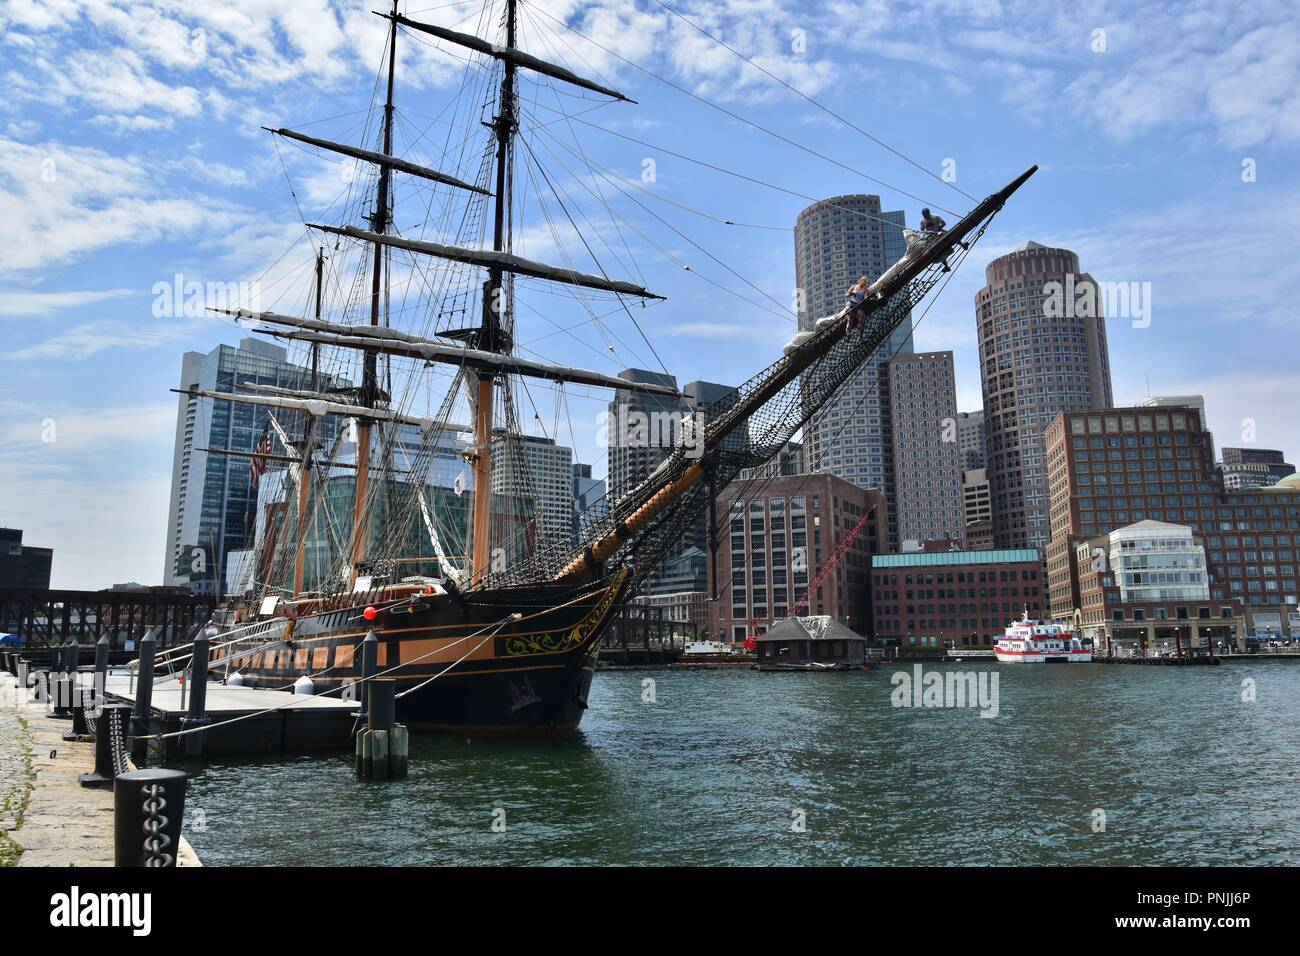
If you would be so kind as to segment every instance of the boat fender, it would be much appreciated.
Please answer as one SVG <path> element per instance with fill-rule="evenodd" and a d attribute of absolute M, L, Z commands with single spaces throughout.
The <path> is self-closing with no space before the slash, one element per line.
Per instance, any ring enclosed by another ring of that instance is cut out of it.
<path fill-rule="evenodd" d="M 296 695 L 310 696 L 314 694 L 314 684 L 308 675 L 303 674 L 293 685 L 292 692 Z"/>
<path fill-rule="evenodd" d="M 245 682 L 243 675 L 237 671 L 227 677 L 225 684 L 228 686 L 237 687 L 244 686 Z"/>

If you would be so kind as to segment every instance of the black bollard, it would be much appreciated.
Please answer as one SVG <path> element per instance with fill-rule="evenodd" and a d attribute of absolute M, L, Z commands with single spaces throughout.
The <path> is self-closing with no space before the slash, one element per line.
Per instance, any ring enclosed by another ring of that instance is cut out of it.
<path fill-rule="evenodd" d="M 189 730 L 206 726 L 210 721 L 206 714 L 206 696 L 209 655 L 209 640 L 205 632 L 194 640 L 190 669 L 187 678 L 189 685 L 189 696 L 187 716 L 182 720 L 182 730 Z M 201 729 L 178 738 L 181 751 L 186 757 L 198 757 L 202 755 L 205 743 L 206 733 Z"/>
<path fill-rule="evenodd" d="M 51 649 L 51 660 L 49 669 L 52 674 L 60 672 L 64 669 L 64 648 L 62 644 L 56 644 Z"/>
<path fill-rule="evenodd" d="M 110 644 L 108 636 L 104 634 L 95 645 L 94 684 L 94 692 L 97 700 L 105 693 L 110 651 Z"/>
<path fill-rule="evenodd" d="M 391 730 L 395 722 L 396 681 L 392 679 L 375 679 L 368 683 L 369 692 L 368 725 L 369 729 L 386 731 Z"/>
<path fill-rule="evenodd" d="M 70 674 L 77 674 L 80 662 L 80 645 L 74 638 L 65 649 L 65 671 Z"/>
<path fill-rule="evenodd" d="M 371 628 L 362 644 L 362 682 L 359 687 L 361 694 L 361 708 L 359 717 L 362 722 L 367 721 L 369 696 L 368 686 L 377 671 L 378 640 L 375 631 Z"/>
<path fill-rule="evenodd" d="M 75 683 L 75 677 L 72 677 L 73 683 L 71 689 L 73 694 L 72 705 L 72 726 L 69 732 L 63 735 L 63 741 L 74 742 L 91 735 L 92 731 L 87 722 L 85 710 L 85 697 Z"/>
<path fill-rule="evenodd" d="M 71 709 L 73 701 L 72 682 L 72 676 L 60 671 L 52 670 L 48 674 L 50 702 L 53 708 L 49 716 L 60 719 L 71 719 L 73 715 Z"/>
<path fill-rule="evenodd" d="M 151 704 L 154 674 L 155 640 L 151 637 L 147 637 L 140 641 L 140 653 L 136 681 L 136 695 L 131 726 L 130 752 L 132 759 L 138 766 L 142 766 L 147 756 L 148 742 L 146 738 L 150 731 L 152 715 Z"/>
<path fill-rule="evenodd" d="M 119 769 L 125 770 L 124 731 L 129 721 L 130 707 L 124 704 L 113 704 L 100 707 L 95 730 L 95 769 L 90 773 L 78 775 L 81 786 L 92 788 L 106 788 L 111 786 Z"/>
<path fill-rule="evenodd" d="M 114 798 L 114 855 L 116 867 L 173 867 L 177 865 L 177 853 L 180 843 L 187 777 L 184 771 L 157 768 L 126 772 L 113 780 Z"/>

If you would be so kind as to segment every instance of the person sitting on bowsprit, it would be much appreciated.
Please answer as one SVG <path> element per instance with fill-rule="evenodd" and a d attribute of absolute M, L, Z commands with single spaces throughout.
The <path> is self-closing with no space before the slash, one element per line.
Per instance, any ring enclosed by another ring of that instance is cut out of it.
<path fill-rule="evenodd" d="M 846 294 L 848 301 L 846 307 L 848 315 L 847 331 L 852 332 L 861 322 L 861 317 L 855 308 L 863 302 L 867 294 L 870 283 L 868 277 L 862 275 L 853 286 L 849 287 Z"/>
<path fill-rule="evenodd" d="M 946 227 L 946 222 L 936 214 L 932 214 L 928 208 L 922 209 L 921 224 L 921 231 L 927 234 L 935 234 L 943 231 Z"/>

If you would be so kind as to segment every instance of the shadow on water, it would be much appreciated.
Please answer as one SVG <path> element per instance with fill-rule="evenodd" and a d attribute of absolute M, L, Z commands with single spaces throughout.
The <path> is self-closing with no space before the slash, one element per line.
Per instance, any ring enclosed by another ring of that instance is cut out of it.
<path fill-rule="evenodd" d="M 358 782 L 349 754 L 211 764 L 193 773 L 186 834 L 205 861 L 215 864 L 842 864 L 1190 864 L 1295 863 L 1300 861 L 1300 816 L 1292 807 L 1300 744 L 1289 729 L 1300 711 L 1300 667 L 1235 664 L 1212 668 L 1157 668 L 1116 666 L 1010 667 L 974 663 L 924 666 L 926 671 L 998 674 L 997 719 L 980 718 L 978 709 L 893 707 L 894 675 L 913 668 L 893 665 L 868 673 L 816 674 L 670 670 L 598 673 L 581 733 L 559 739 L 413 737 L 408 780 Z M 1257 681 L 1257 701 L 1241 701 L 1244 678 Z"/>

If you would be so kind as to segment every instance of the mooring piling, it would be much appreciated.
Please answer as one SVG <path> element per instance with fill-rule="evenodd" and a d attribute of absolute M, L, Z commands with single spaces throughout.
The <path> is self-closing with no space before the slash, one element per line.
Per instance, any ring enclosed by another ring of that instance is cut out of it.
<path fill-rule="evenodd" d="M 130 707 L 124 704 L 107 704 L 99 707 L 95 730 L 95 766 L 91 773 L 79 775 L 79 782 L 83 787 L 100 788 L 111 787 L 116 776 L 127 769 L 125 749 L 125 730 L 129 721 Z"/>
<path fill-rule="evenodd" d="M 116 867 L 172 867 L 177 865 L 177 853 L 180 843 L 188 774 L 180 770 L 155 768 L 119 774 L 113 782 L 114 798 L 114 855 Z"/>
<path fill-rule="evenodd" d="M 378 639 L 375 631 L 371 629 L 362 643 L 362 663 L 360 709 L 358 717 L 361 722 L 367 721 L 368 717 L 369 688 L 378 669 Z"/>
<path fill-rule="evenodd" d="M 399 779 L 407 776 L 408 766 L 409 735 L 406 727 L 395 722 L 396 681 L 392 679 L 372 679 L 366 683 L 367 724 L 358 732 L 356 742 L 356 775 L 364 779 Z"/>
<path fill-rule="evenodd" d="M 130 752 L 133 761 L 141 766 L 147 757 L 148 747 L 148 737 L 152 718 L 152 694 L 154 678 L 155 640 L 151 637 L 145 637 L 139 644 L 140 652 L 137 671 L 137 684 L 131 728 Z"/>
<path fill-rule="evenodd" d="M 191 661 L 187 679 L 188 701 L 186 716 L 181 723 L 182 730 L 205 727 L 211 722 L 206 713 L 207 677 L 210 649 L 209 638 L 205 630 L 194 640 Z M 202 729 L 179 738 L 182 755 L 189 757 L 200 757 L 203 753 L 207 734 Z"/>

